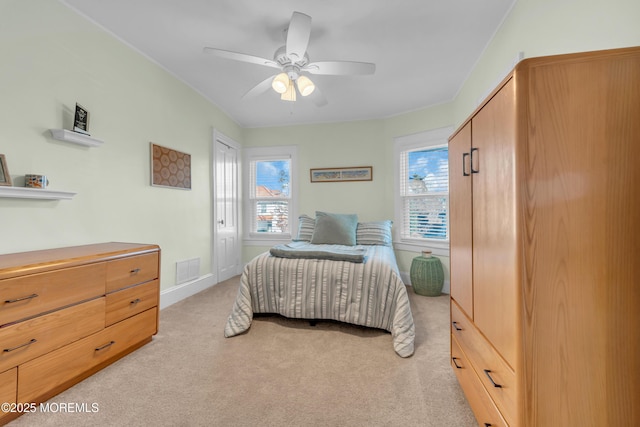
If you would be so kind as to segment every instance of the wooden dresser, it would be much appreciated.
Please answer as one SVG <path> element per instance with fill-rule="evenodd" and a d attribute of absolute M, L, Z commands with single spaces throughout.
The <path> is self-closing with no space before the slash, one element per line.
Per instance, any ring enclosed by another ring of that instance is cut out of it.
<path fill-rule="evenodd" d="M 640 47 L 535 58 L 523 60 L 449 140 L 450 190 L 451 363 L 480 426 L 640 426 L 640 158 Z"/>
<path fill-rule="evenodd" d="M 160 249 L 155 245 L 124 243 L 106 243 L 13 254 L 0 255 L 0 403 L 13 403 L 9 412 L 0 412 L 0 426 L 19 415 L 15 410 L 27 403 L 38 403 L 46 400 L 149 342 L 158 331 L 159 277 Z"/>

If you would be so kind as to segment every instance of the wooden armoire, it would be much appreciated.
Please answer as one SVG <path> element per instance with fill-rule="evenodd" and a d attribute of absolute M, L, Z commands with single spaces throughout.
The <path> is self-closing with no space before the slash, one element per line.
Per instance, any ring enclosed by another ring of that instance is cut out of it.
<path fill-rule="evenodd" d="M 525 59 L 516 67 L 449 139 L 450 189 L 451 364 L 480 426 L 640 426 L 640 47 Z"/>

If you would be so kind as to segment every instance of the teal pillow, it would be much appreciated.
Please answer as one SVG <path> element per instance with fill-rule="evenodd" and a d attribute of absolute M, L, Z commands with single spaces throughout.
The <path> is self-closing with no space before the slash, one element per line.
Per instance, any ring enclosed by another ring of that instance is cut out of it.
<path fill-rule="evenodd" d="M 338 214 L 322 212 L 317 211 L 315 229 L 311 241 L 312 244 L 332 244 L 353 246 L 356 245 L 356 233 L 358 222 L 358 216 L 355 214 Z"/>

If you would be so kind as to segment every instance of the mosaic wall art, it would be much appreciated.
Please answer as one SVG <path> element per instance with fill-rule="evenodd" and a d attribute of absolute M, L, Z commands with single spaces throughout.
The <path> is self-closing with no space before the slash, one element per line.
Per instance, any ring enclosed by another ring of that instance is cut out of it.
<path fill-rule="evenodd" d="M 191 189 L 191 155 L 179 151 L 164 147 L 151 143 L 151 186 L 158 186 L 182 189 Z"/>

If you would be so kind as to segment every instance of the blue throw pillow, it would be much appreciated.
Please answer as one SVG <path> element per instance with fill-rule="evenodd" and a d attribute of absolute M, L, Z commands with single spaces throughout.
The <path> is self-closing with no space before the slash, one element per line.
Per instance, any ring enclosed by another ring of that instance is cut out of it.
<path fill-rule="evenodd" d="M 355 214 L 336 214 L 317 211 L 315 229 L 311 241 L 312 244 L 332 244 L 353 246 L 356 245 L 356 233 L 358 222 L 358 216 Z"/>

